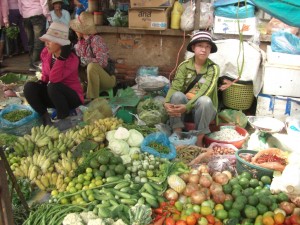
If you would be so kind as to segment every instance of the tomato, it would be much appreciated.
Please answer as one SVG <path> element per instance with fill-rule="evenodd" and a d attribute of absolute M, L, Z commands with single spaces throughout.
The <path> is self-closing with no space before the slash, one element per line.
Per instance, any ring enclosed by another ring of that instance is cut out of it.
<path fill-rule="evenodd" d="M 175 225 L 187 225 L 186 221 L 182 220 L 178 220 L 178 222 L 177 220 Z"/>
<path fill-rule="evenodd" d="M 165 225 L 175 225 L 175 220 L 171 217 L 167 217 L 165 221 Z"/>
<path fill-rule="evenodd" d="M 217 221 L 213 224 L 216 225 L 222 225 L 224 224 L 220 221 Z"/>
<path fill-rule="evenodd" d="M 188 215 L 186 219 L 187 225 L 195 225 L 197 222 L 197 220 L 195 216 L 193 215 L 189 215 L 189 217 Z"/>
<path fill-rule="evenodd" d="M 289 225 L 291 225 L 290 217 L 286 217 L 284 223 L 284 224 Z"/>
<path fill-rule="evenodd" d="M 190 215 L 192 215 L 198 220 L 201 216 L 201 214 L 195 212 Z"/>
<path fill-rule="evenodd" d="M 300 224 L 300 216 L 295 214 L 294 214 L 292 215 L 291 215 L 289 219 L 292 224 Z"/>
<path fill-rule="evenodd" d="M 169 204 L 166 202 L 161 202 L 160 204 L 160 208 L 163 208 L 167 206 Z"/>
<path fill-rule="evenodd" d="M 274 216 L 274 220 L 276 224 L 283 224 L 284 220 L 285 220 L 285 216 L 281 213 L 276 213 Z"/>
<path fill-rule="evenodd" d="M 155 208 L 154 211 L 156 214 L 162 214 L 163 212 L 163 208 Z"/>
<path fill-rule="evenodd" d="M 213 224 L 215 223 L 215 219 L 213 215 L 210 214 L 210 215 L 205 216 L 208 222 L 208 223 Z"/>

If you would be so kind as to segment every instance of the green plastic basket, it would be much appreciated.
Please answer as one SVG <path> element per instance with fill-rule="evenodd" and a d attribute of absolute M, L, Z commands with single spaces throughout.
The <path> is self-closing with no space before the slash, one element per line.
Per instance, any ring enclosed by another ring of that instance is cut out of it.
<path fill-rule="evenodd" d="M 253 85 L 251 84 L 240 84 L 234 83 L 228 88 L 222 92 L 222 97 L 224 105 L 229 108 L 239 110 L 246 110 L 250 108 L 253 102 L 254 98 L 253 89 Z"/>
<path fill-rule="evenodd" d="M 259 179 L 263 176 L 268 176 L 272 178 L 273 176 L 273 170 L 268 169 L 255 165 L 252 164 L 242 159 L 239 155 L 242 154 L 249 154 L 249 153 L 254 155 L 258 152 L 257 151 L 251 150 L 239 150 L 235 152 L 236 160 L 236 169 L 238 174 L 240 174 L 245 171 L 251 173 L 254 179 L 255 178 Z"/>

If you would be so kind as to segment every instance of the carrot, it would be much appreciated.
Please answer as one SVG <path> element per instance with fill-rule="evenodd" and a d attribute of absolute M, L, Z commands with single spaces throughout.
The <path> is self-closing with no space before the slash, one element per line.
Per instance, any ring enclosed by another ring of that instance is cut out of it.
<path fill-rule="evenodd" d="M 162 217 L 158 220 L 153 223 L 153 225 L 163 225 L 164 222 L 166 218 L 164 215 L 163 217 Z"/>

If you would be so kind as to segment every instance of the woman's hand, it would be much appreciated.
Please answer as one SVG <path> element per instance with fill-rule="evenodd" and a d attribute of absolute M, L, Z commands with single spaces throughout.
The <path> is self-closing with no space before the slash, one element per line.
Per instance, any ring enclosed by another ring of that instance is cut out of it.
<path fill-rule="evenodd" d="M 174 105 L 176 104 L 166 103 L 165 102 L 164 106 L 167 112 L 170 117 L 182 117 L 180 116 L 186 112 L 186 106 L 184 104 Z"/>
<path fill-rule="evenodd" d="M 219 88 L 219 90 L 223 91 L 231 86 L 233 83 L 232 81 L 225 79 L 224 79 L 223 83 Z"/>

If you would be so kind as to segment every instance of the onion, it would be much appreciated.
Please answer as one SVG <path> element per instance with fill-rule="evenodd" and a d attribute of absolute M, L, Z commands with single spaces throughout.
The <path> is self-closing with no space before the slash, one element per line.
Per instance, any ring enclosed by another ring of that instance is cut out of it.
<path fill-rule="evenodd" d="M 210 196 L 210 192 L 209 188 L 202 187 L 201 189 L 200 187 L 200 191 L 204 193 L 207 197 L 208 199 Z"/>
<path fill-rule="evenodd" d="M 206 195 L 202 192 L 199 190 L 195 191 L 194 191 L 191 196 L 191 202 L 194 204 L 200 204 L 206 200 Z"/>
<path fill-rule="evenodd" d="M 187 173 L 183 173 L 182 175 L 181 173 L 179 177 L 187 183 L 190 175 Z"/>
<path fill-rule="evenodd" d="M 191 196 L 191 194 L 195 191 L 199 190 L 199 188 L 197 184 L 193 183 L 188 183 L 186 186 L 186 187 L 183 192 L 184 195 L 187 196 Z"/>
<path fill-rule="evenodd" d="M 227 184 L 229 180 L 228 176 L 226 174 L 222 173 L 217 173 L 219 174 L 214 175 L 214 181 L 222 185 Z"/>
<path fill-rule="evenodd" d="M 218 204 L 218 203 L 222 204 L 225 200 L 226 197 L 224 192 L 222 191 L 218 192 L 215 192 L 213 195 L 213 201 Z"/>
<path fill-rule="evenodd" d="M 281 202 L 279 206 L 281 206 L 279 207 L 285 211 L 287 215 L 292 214 L 293 210 L 294 210 L 295 206 L 294 204 L 286 201 L 282 201 L 284 202 Z"/>
<path fill-rule="evenodd" d="M 202 164 L 198 167 L 198 171 L 201 173 L 209 173 L 209 167 L 206 165 Z"/>
<path fill-rule="evenodd" d="M 233 200 L 233 198 L 231 194 L 225 194 L 225 200 Z"/>
<path fill-rule="evenodd" d="M 210 189 L 211 194 L 215 194 L 214 193 L 223 191 L 222 185 L 218 183 L 214 182 L 213 182 L 210 187 L 209 189 Z"/>
<path fill-rule="evenodd" d="M 193 183 L 198 184 L 199 182 L 200 176 L 197 174 L 192 174 L 189 176 L 188 183 Z"/>
<path fill-rule="evenodd" d="M 203 187 L 208 188 L 211 186 L 212 182 L 213 181 L 211 176 L 209 175 L 204 175 L 202 174 L 200 178 L 199 184 Z"/>
<path fill-rule="evenodd" d="M 300 208 L 294 208 L 293 213 L 291 214 L 295 214 L 300 216 Z"/>
<path fill-rule="evenodd" d="M 17 97 L 16 93 L 13 91 L 9 89 L 9 90 L 4 91 L 4 97 Z"/>
<path fill-rule="evenodd" d="M 222 171 L 222 173 L 227 175 L 230 181 L 231 178 L 232 180 L 232 173 L 230 171 L 226 170 L 224 171 Z"/>
<path fill-rule="evenodd" d="M 178 193 L 174 190 L 171 188 L 170 188 L 166 190 L 164 194 L 164 196 L 167 200 L 172 201 L 177 201 L 178 197 Z"/>
<path fill-rule="evenodd" d="M 195 174 L 200 175 L 200 172 L 196 169 L 192 169 L 190 174 Z"/>
<path fill-rule="evenodd" d="M 186 196 L 182 194 L 180 194 L 178 200 L 179 201 L 183 204 L 187 203 L 187 196 Z"/>

